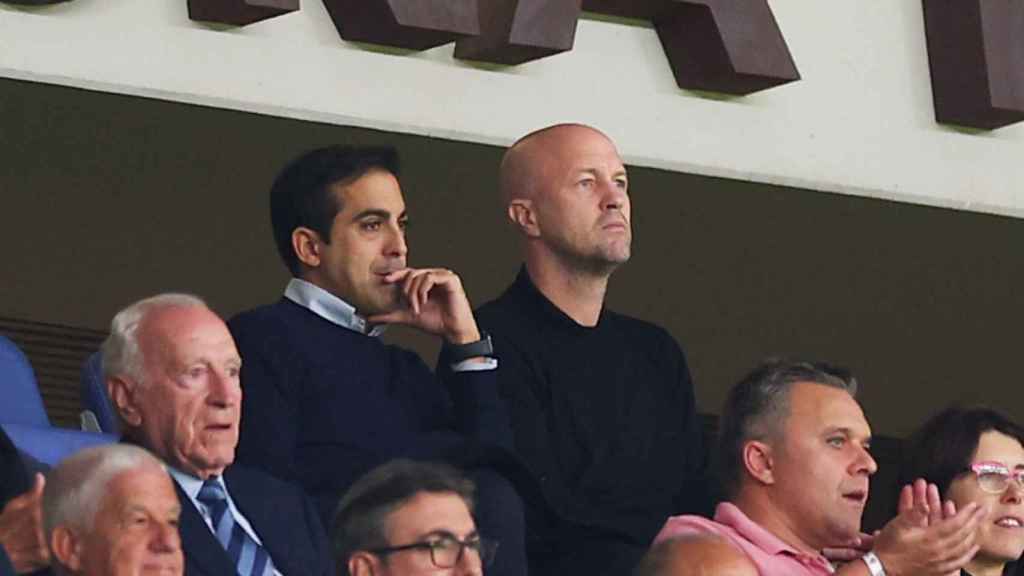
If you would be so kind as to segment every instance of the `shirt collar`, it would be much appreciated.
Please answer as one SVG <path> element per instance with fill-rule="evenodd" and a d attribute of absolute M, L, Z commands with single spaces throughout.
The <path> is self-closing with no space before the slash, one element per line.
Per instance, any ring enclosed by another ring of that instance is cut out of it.
<path fill-rule="evenodd" d="M 386 327 L 382 325 L 371 325 L 361 316 L 357 314 L 355 308 L 340 298 L 328 291 L 307 281 L 297 278 L 292 278 L 285 289 L 284 297 L 335 324 L 353 331 L 370 336 L 378 336 L 383 333 Z"/>
<path fill-rule="evenodd" d="M 723 502 L 717 506 L 714 519 L 718 523 L 732 527 L 743 537 L 768 554 L 775 555 L 783 554 L 806 559 L 811 562 L 821 564 L 832 573 L 831 564 L 821 554 L 809 555 L 794 548 L 746 516 L 740 508 L 729 502 Z"/>
<path fill-rule="evenodd" d="M 197 501 L 199 493 L 204 483 L 204 480 L 181 471 L 167 465 L 167 469 L 170 474 L 177 482 L 182 489 L 193 501 Z M 222 476 L 217 476 L 216 481 L 227 491 Z"/>
<path fill-rule="evenodd" d="M 528 271 L 524 265 L 520 270 L 515 280 L 508 290 L 510 294 L 524 302 L 536 313 L 548 321 L 553 325 L 574 332 L 589 332 L 601 326 L 606 314 L 603 306 L 596 325 L 592 327 L 581 325 L 568 315 L 543 294 L 535 285 L 529 275 Z"/>

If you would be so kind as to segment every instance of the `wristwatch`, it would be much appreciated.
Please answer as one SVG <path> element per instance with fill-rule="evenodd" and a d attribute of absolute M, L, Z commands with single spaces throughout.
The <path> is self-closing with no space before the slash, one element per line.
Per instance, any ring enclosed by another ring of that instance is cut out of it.
<path fill-rule="evenodd" d="M 873 552 L 869 551 L 861 557 L 865 563 L 871 576 L 887 576 L 883 566 L 883 565 L 877 555 Z"/>
<path fill-rule="evenodd" d="M 481 332 L 481 338 L 476 341 L 463 344 L 444 343 L 444 348 L 450 362 L 457 363 L 471 358 L 480 357 L 494 357 L 494 351 L 491 338 L 489 334 L 485 332 Z"/>

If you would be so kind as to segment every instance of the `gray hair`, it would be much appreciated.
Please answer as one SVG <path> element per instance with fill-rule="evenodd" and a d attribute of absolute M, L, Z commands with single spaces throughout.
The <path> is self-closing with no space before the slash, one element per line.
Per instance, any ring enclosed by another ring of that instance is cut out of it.
<path fill-rule="evenodd" d="M 137 337 L 138 326 L 151 311 L 168 308 L 208 307 L 204 300 L 194 295 L 181 293 L 163 293 L 136 302 L 119 311 L 114 317 L 111 323 L 110 333 L 102 345 L 102 362 L 104 379 L 109 379 L 116 376 L 126 375 L 138 381 L 142 380 L 144 361 Z"/>
<path fill-rule="evenodd" d="M 719 436 L 718 463 L 719 473 L 728 497 L 732 497 L 739 488 L 743 469 L 743 446 L 751 440 L 763 440 L 774 436 L 780 429 L 789 412 L 790 390 L 795 383 L 806 382 L 832 387 L 843 390 L 856 397 L 858 384 L 850 371 L 827 363 L 772 359 L 763 363 L 744 378 L 730 390 L 722 411 Z"/>
<path fill-rule="evenodd" d="M 387 521 L 391 513 L 420 493 L 454 493 L 466 503 L 468 510 L 473 511 L 473 495 L 475 488 L 473 482 L 449 465 L 435 462 L 419 462 L 406 459 L 395 459 L 372 470 L 353 484 L 340 501 L 333 521 L 332 542 L 340 574 L 348 574 L 347 565 L 350 556 L 357 551 L 388 546 L 387 535 Z"/>
<path fill-rule="evenodd" d="M 146 467 L 156 467 L 166 472 L 165 466 L 154 456 L 140 447 L 126 444 L 109 444 L 84 449 L 63 460 L 47 477 L 42 500 L 43 521 L 47 542 L 51 541 L 53 530 L 59 526 L 69 526 L 88 531 L 93 529 L 95 518 L 111 480 L 123 472 Z"/>

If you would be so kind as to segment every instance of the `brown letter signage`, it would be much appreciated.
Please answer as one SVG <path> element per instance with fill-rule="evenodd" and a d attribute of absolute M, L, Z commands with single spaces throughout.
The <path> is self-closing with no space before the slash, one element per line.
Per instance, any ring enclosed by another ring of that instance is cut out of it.
<path fill-rule="evenodd" d="M 190 20 L 216 22 L 240 26 L 245 25 L 276 16 L 299 10 L 299 0 L 188 0 L 188 10 Z"/>
<path fill-rule="evenodd" d="M 678 85 L 682 88 L 744 95 L 798 80 L 799 74 L 780 29 L 766 0 L 688 0 L 667 2 L 653 21 Z"/>
<path fill-rule="evenodd" d="M 924 0 L 923 4 L 936 119 L 938 122 L 985 129 L 993 129 L 1024 120 L 1024 2 L 1016 0 Z"/>
<path fill-rule="evenodd" d="M 459 40 L 455 57 L 505 64 L 517 64 L 571 49 L 576 25 L 581 9 L 603 14 L 648 20 L 653 23 L 679 86 L 685 89 L 704 90 L 743 95 L 798 80 L 799 74 L 767 0 L 581 0 L 496 0 L 480 3 L 481 34 L 477 37 Z"/>
<path fill-rule="evenodd" d="M 462 37 L 479 34 L 477 0 L 323 0 L 341 37 L 348 41 L 364 42 L 415 50 L 423 50 L 452 42 Z"/>
<path fill-rule="evenodd" d="M 577 22 L 581 9 L 580 0 L 482 0 L 479 5 L 480 34 L 457 41 L 455 53 L 456 58 L 512 65 L 519 64 L 570 50 L 573 46 Z"/>
<path fill-rule="evenodd" d="M 455 58 L 514 65 L 572 50 L 578 18 L 583 11 L 652 21 L 680 88 L 743 95 L 797 80 L 800 76 L 767 0 L 323 0 L 342 39 L 421 51 L 457 40 Z M 188 0 L 192 19 L 243 24 L 296 9 L 298 0 Z"/>

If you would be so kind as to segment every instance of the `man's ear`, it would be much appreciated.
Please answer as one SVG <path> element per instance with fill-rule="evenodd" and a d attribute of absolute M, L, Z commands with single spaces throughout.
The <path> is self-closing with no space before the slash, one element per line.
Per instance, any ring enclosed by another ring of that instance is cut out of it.
<path fill-rule="evenodd" d="M 50 548 L 58 563 L 73 572 L 80 572 L 82 565 L 82 549 L 81 542 L 75 533 L 66 526 L 62 525 L 54 528 L 49 542 Z"/>
<path fill-rule="evenodd" d="M 115 376 L 107 379 L 107 387 L 108 395 L 114 407 L 124 424 L 134 428 L 140 426 L 142 422 L 142 415 L 138 408 L 136 394 L 137 382 L 122 376 Z"/>
<path fill-rule="evenodd" d="M 347 563 L 348 571 L 349 576 L 373 576 L 380 573 L 378 569 L 379 560 L 371 553 L 364 551 L 357 551 L 350 556 Z"/>
<path fill-rule="evenodd" d="M 774 476 L 774 464 L 771 446 L 763 442 L 751 440 L 744 444 L 742 451 L 742 457 L 744 466 L 748 474 L 761 483 L 767 485 L 772 485 L 775 483 Z"/>
<path fill-rule="evenodd" d="M 524 198 L 515 198 L 508 203 L 507 210 L 507 215 L 511 222 L 521 230 L 525 234 L 530 237 L 537 237 L 541 234 L 537 223 L 531 200 Z"/>
<path fill-rule="evenodd" d="M 299 261 L 309 267 L 314 268 L 318 267 L 321 261 L 320 236 L 317 232 L 309 228 L 300 226 L 293 230 L 291 238 L 293 250 Z"/>

